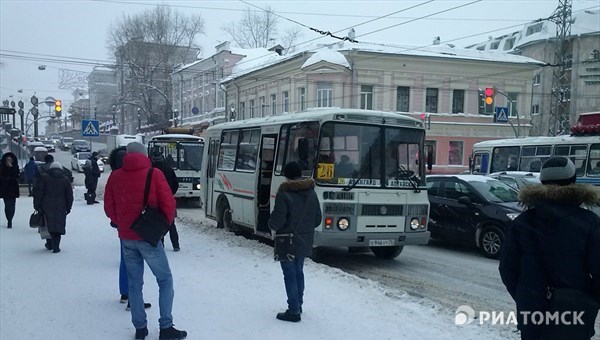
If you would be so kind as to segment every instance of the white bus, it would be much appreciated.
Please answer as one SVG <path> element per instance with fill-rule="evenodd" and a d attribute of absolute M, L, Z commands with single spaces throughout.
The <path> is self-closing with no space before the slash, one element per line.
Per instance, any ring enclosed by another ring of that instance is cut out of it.
<path fill-rule="evenodd" d="M 208 144 L 204 157 L 202 195 L 206 217 L 217 220 L 218 226 L 234 230 L 239 228 L 248 229 L 256 235 L 272 239 L 268 221 L 279 186 L 285 179 L 281 171 L 287 162 L 298 161 L 303 167 L 303 177 L 314 178 L 323 213 L 323 221 L 315 231 L 315 247 L 327 246 L 342 247 L 369 247 L 378 258 L 396 258 L 406 244 L 427 244 L 430 234 L 427 230 L 429 206 L 425 181 L 425 167 L 423 154 L 425 131 L 421 121 L 399 114 L 364 110 L 324 108 L 294 113 L 217 124 L 208 128 L 205 137 Z"/>
<path fill-rule="evenodd" d="M 174 170 L 179 182 L 179 188 L 175 196 L 177 198 L 199 200 L 201 206 L 200 193 L 202 160 L 204 153 L 204 138 L 186 134 L 165 134 L 152 137 L 148 143 L 148 155 L 152 156 L 155 152 L 163 155 L 167 164 Z"/>
<path fill-rule="evenodd" d="M 572 160 L 576 167 L 577 182 L 600 185 L 600 136 L 572 136 L 564 135 L 552 137 L 532 137 L 484 141 L 474 144 L 472 159 L 470 167 L 472 172 L 486 175 L 491 173 L 505 171 L 520 171 L 539 172 L 544 161 L 551 156 L 563 156 Z"/>

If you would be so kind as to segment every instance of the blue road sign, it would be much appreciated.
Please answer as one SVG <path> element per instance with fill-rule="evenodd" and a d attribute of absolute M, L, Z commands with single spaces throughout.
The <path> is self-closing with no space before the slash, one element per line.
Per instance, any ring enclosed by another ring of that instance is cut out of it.
<path fill-rule="evenodd" d="M 503 123 L 507 123 L 508 121 L 508 107 L 496 107 L 495 109 L 494 122 Z"/>
<path fill-rule="evenodd" d="M 192 113 L 195 115 L 199 113 L 199 109 L 197 107 L 193 107 L 192 109 Z"/>
<path fill-rule="evenodd" d="M 81 129 L 83 138 L 84 137 L 98 137 L 99 135 L 99 121 L 97 120 L 82 120 L 82 129 Z"/>

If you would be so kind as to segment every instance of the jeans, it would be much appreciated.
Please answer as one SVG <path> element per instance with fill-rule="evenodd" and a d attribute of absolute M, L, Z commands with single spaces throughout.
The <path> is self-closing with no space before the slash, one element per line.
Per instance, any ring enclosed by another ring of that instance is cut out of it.
<path fill-rule="evenodd" d="M 128 295 L 129 293 L 127 271 L 124 258 L 122 242 L 121 241 L 120 252 L 120 257 L 119 278 L 119 290 L 121 295 Z"/>
<path fill-rule="evenodd" d="M 292 261 L 282 261 L 280 262 L 284 277 L 284 281 L 286 290 L 288 307 L 289 312 L 293 314 L 300 314 L 300 310 L 303 303 L 303 294 L 305 286 L 304 281 L 303 266 L 305 257 L 297 257 Z"/>
<path fill-rule="evenodd" d="M 159 288 L 159 307 L 160 311 L 159 326 L 161 330 L 173 326 L 172 309 L 174 295 L 173 280 L 167 257 L 163 245 L 160 243 L 155 247 L 144 241 L 130 240 L 121 240 L 128 277 L 129 285 L 129 299 L 133 324 L 136 329 L 147 327 L 147 322 L 142 288 L 144 283 L 143 279 L 144 271 L 144 261 L 146 262 L 156 278 Z"/>

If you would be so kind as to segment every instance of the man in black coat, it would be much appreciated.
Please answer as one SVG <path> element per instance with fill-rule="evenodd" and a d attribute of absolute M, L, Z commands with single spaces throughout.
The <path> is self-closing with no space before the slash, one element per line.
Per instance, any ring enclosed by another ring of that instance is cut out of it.
<path fill-rule="evenodd" d="M 171 189 L 173 195 L 178 191 L 179 183 L 177 177 L 174 171 L 167 163 L 162 153 L 154 152 L 151 156 L 152 166 L 155 168 L 160 170 L 164 175 Z M 180 249 L 179 238 L 175 223 L 173 222 L 169 229 L 169 234 L 174 251 L 179 251 Z M 164 244 L 164 237 L 163 242 Z"/>
<path fill-rule="evenodd" d="M 500 259 L 499 270 L 503 282 L 516 303 L 518 320 L 522 339 L 590 339 L 594 333 L 594 320 L 586 320 L 586 314 L 583 318 L 584 326 L 570 326 L 563 324 L 557 326 L 538 324 L 532 320 L 531 313 L 538 312 L 544 313 L 549 310 L 550 303 L 547 297 L 549 288 L 572 288 L 586 293 L 590 296 L 589 300 L 600 298 L 600 217 L 580 205 L 600 205 L 600 188 L 582 184 L 575 184 L 576 172 L 574 164 L 565 157 L 551 157 L 543 164 L 540 174 L 541 185 L 533 185 L 523 188 L 519 194 L 519 201 L 528 208 L 514 220 L 509 229 Z M 586 301 L 577 305 L 582 306 Z"/>
<path fill-rule="evenodd" d="M 83 168 L 85 177 L 85 185 L 88 192 L 84 195 L 88 205 L 94 204 L 99 202 L 95 200 L 96 196 L 96 192 L 98 180 L 101 174 L 98 164 L 98 153 L 94 151 L 86 162 Z"/>

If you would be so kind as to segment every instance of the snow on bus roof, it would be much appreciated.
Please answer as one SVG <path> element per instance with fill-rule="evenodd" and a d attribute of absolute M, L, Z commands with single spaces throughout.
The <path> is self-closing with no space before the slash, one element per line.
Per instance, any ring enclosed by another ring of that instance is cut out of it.
<path fill-rule="evenodd" d="M 507 146 L 532 145 L 550 145 L 561 142 L 566 142 L 575 144 L 579 142 L 580 143 L 600 142 L 600 136 L 582 136 L 584 137 L 565 135 L 561 135 L 559 136 L 542 136 L 518 138 L 506 139 L 488 140 L 475 143 L 473 147 L 478 147 Z"/>
<path fill-rule="evenodd" d="M 158 135 L 151 138 L 151 140 L 155 141 L 160 140 L 168 140 L 172 139 L 183 140 L 203 140 L 203 138 L 198 136 L 186 134 L 164 134 L 162 135 Z"/>

